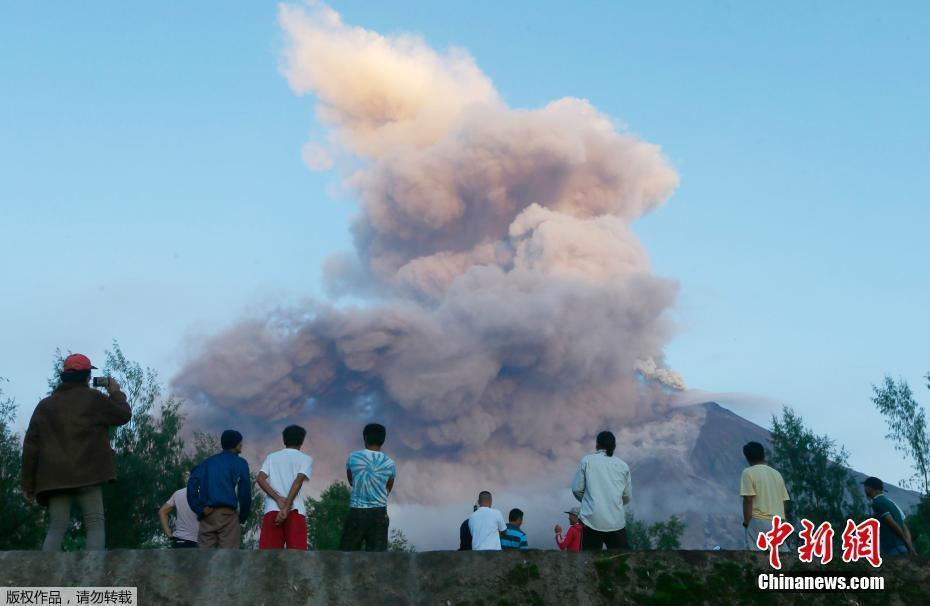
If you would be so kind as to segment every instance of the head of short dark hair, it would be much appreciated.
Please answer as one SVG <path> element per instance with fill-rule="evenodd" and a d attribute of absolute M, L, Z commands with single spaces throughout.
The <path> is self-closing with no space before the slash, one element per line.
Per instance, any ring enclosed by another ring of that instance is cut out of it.
<path fill-rule="evenodd" d="M 763 445 L 758 442 L 752 441 L 743 446 L 743 453 L 748 462 L 752 464 L 761 462 L 765 460 L 765 453 Z"/>
<path fill-rule="evenodd" d="M 508 521 L 513 522 L 520 520 L 524 517 L 524 512 L 518 508 L 514 508 L 509 511 Z"/>
<path fill-rule="evenodd" d="M 616 447 L 616 439 L 613 433 L 609 431 L 602 431 L 597 435 L 596 442 L 596 448 L 599 450 L 605 450 L 607 456 L 612 456 Z"/>
<path fill-rule="evenodd" d="M 298 447 L 303 444 L 306 436 L 306 430 L 302 427 L 298 425 L 289 425 L 282 431 L 283 442 L 286 447 Z"/>
<path fill-rule="evenodd" d="M 386 436 L 386 429 L 382 424 L 373 423 L 365 426 L 363 430 L 363 436 L 365 445 L 375 445 L 380 447 L 384 444 Z"/>
<path fill-rule="evenodd" d="M 481 491 L 478 496 L 478 504 L 487 503 L 491 502 L 492 498 L 492 494 L 488 491 Z"/>
<path fill-rule="evenodd" d="M 230 450 L 234 449 L 242 443 L 243 437 L 241 433 L 235 430 L 227 429 L 222 432 L 220 439 L 221 447 L 225 450 Z"/>
<path fill-rule="evenodd" d="M 65 371 L 60 374 L 60 378 L 63 383 L 86 383 L 89 379 L 92 371 L 88 369 L 87 370 L 73 371 Z"/>

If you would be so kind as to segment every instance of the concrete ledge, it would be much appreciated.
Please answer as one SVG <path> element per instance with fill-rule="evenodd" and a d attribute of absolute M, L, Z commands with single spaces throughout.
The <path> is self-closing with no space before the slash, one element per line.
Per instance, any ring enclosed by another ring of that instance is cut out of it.
<path fill-rule="evenodd" d="M 771 594 L 755 590 L 757 574 L 772 572 L 763 555 L 744 552 L 673 551 L 612 554 L 566 554 L 553 551 L 504 552 L 466 552 L 382 553 L 217 551 L 197 550 L 119 550 L 115 551 L 48 554 L 37 552 L 0 552 L 0 586 L 137 586 L 141 605 L 283 605 L 318 604 L 335 605 L 424 604 L 444 606 L 628 604 L 754 604 L 845 604 L 930 604 L 930 558 L 893 558 L 876 570 L 865 564 L 802 565 L 792 556 L 785 557 L 783 572 L 803 570 L 885 576 L 885 592 L 832 594 Z"/>

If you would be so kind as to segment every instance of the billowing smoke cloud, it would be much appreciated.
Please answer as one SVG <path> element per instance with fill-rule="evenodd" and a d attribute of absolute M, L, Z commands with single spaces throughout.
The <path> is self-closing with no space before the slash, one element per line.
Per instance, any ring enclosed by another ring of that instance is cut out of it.
<path fill-rule="evenodd" d="M 669 391 L 684 388 L 681 378 L 663 365 L 663 348 L 673 330 L 666 312 L 675 300 L 677 283 L 656 275 L 630 223 L 667 200 L 679 181 L 658 148 L 622 131 L 584 99 L 564 98 L 537 109 L 509 109 L 466 51 L 436 52 L 415 35 L 387 36 L 344 24 L 330 8 L 281 6 L 279 19 L 287 38 L 282 69 L 295 93 L 315 96 L 318 119 L 329 128 L 329 140 L 309 144 L 313 163 L 324 169 L 334 159 L 356 167 L 348 182 L 358 195 L 361 211 L 352 227 L 356 251 L 331 258 L 326 267 L 328 284 L 334 294 L 350 294 L 366 303 L 353 308 L 319 305 L 245 321 L 212 338 L 176 378 L 176 387 L 197 404 L 198 415 L 231 418 L 271 436 L 290 420 L 306 423 L 315 437 L 333 445 L 346 435 L 353 440 L 330 453 L 312 449 L 335 476 L 365 421 L 380 420 L 389 426 L 389 450 L 400 462 L 399 499 L 414 504 L 468 497 L 481 488 L 537 483 L 563 488 L 578 457 L 590 450 L 596 431 L 648 416 L 666 405 Z"/>

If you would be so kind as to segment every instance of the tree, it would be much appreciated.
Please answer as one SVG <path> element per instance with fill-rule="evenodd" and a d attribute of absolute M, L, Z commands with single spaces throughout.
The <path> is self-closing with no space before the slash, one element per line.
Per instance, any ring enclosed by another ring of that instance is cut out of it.
<path fill-rule="evenodd" d="M 415 553 L 416 549 L 411 545 L 402 530 L 396 528 L 390 529 L 390 536 L 388 546 L 388 551 L 394 552 Z"/>
<path fill-rule="evenodd" d="M 27 503 L 21 491 L 21 437 L 12 430 L 16 408 L 14 400 L 3 395 L 2 384 L 5 380 L 0 377 L 0 513 L 0 550 L 17 549 L 34 549 L 40 545 L 44 534 L 41 523 L 42 511 L 38 506 Z"/>
<path fill-rule="evenodd" d="M 308 498 L 305 503 L 306 507 L 308 527 L 308 544 L 311 550 L 335 550 L 339 549 L 344 522 L 349 512 L 349 507 L 351 492 L 349 486 L 337 480 L 322 492 L 319 499 Z"/>
<path fill-rule="evenodd" d="M 646 523 L 636 518 L 631 514 L 627 514 L 626 521 L 627 540 L 629 548 L 637 551 L 652 550 L 653 548 L 651 540 L 649 536 L 649 529 Z"/>
<path fill-rule="evenodd" d="M 665 550 L 680 549 L 680 540 L 685 528 L 685 524 L 681 519 L 673 515 L 667 520 L 654 523 L 649 529 L 649 535 L 656 549 Z"/>
<path fill-rule="evenodd" d="M 631 550 L 668 550 L 680 548 L 680 540 L 687 525 L 682 520 L 674 515 L 664 521 L 659 521 L 649 525 L 635 518 L 632 514 L 628 514 L 626 527 L 628 544 Z"/>
<path fill-rule="evenodd" d="M 350 508 L 351 488 L 342 481 L 336 481 L 322 492 L 319 499 L 307 498 L 305 504 L 307 514 L 308 534 L 308 545 L 311 550 L 339 550 L 344 523 Z M 395 528 L 390 531 L 388 551 L 413 553 L 415 549 L 409 542 L 402 530 Z"/>
<path fill-rule="evenodd" d="M 113 447 L 117 455 L 118 483 L 105 485 L 104 498 L 107 526 L 107 540 L 109 548 L 134 548 L 156 546 L 161 535 L 160 526 L 156 513 L 171 493 L 184 486 L 184 472 L 193 468 L 193 460 L 186 454 L 180 434 L 184 421 L 180 409 L 181 402 L 173 397 L 163 397 L 156 372 L 126 358 L 118 344 L 114 341 L 112 350 L 107 351 L 103 372 L 119 382 L 132 410 L 132 419 L 125 425 L 116 428 L 113 434 Z"/>
<path fill-rule="evenodd" d="M 925 495 L 930 495 L 930 439 L 928 439 L 925 409 L 917 403 L 906 381 L 902 380 L 896 382 L 886 375 L 881 386 L 873 386 L 873 394 L 872 400 L 878 410 L 885 418 L 889 431 L 885 437 L 894 441 L 896 450 L 903 452 L 905 457 L 911 459 L 914 473 L 912 477 L 901 481 L 901 485 L 919 490 Z M 930 389 L 930 372 L 926 377 Z"/>
<path fill-rule="evenodd" d="M 928 440 L 925 409 L 916 402 L 906 381 L 900 379 L 897 383 L 887 376 L 881 386 L 873 386 L 873 402 L 885 418 L 889 431 L 885 438 L 894 440 L 895 448 L 912 461 L 913 476 L 901 481 L 902 485 L 920 490 L 923 493 L 919 502 L 907 518 L 906 522 L 911 533 L 915 550 L 922 555 L 930 555 L 930 476 L 930 440 Z M 930 390 L 930 372 L 925 377 L 928 382 L 927 386 Z"/>
<path fill-rule="evenodd" d="M 862 493 L 847 465 L 848 454 L 844 447 L 839 447 L 826 435 L 820 436 L 804 426 L 802 418 L 789 408 L 784 406 L 781 419 L 773 415 L 771 465 L 782 473 L 792 503 L 793 517 L 809 519 L 817 524 L 828 521 L 836 528 L 843 528 L 847 519 L 858 519 L 866 517 Z"/>

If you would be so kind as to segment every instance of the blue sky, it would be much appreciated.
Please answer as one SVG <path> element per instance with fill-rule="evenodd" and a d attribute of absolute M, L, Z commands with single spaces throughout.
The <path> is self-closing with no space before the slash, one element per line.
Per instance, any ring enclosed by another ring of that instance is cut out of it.
<path fill-rule="evenodd" d="M 683 180 L 669 204 L 636 225 L 660 273 L 680 280 L 682 293 L 675 311 L 681 330 L 667 349 L 670 362 L 696 389 L 759 394 L 796 407 L 815 429 L 846 444 L 855 467 L 896 481 L 906 473 L 869 401 L 870 387 L 887 372 L 908 379 L 926 406 L 930 401 L 922 376 L 930 369 L 930 285 L 925 278 L 930 251 L 930 39 L 930 6 L 923 2 L 875 3 L 605 2 L 601 3 L 471 2 L 332 2 L 347 22 L 385 33 L 415 31 L 440 50 L 453 45 L 468 49 L 511 107 L 536 107 L 563 96 L 582 97 L 647 141 L 660 144 Z M 5 3 L 0 8 L 0 328 L 3 346 L 0 373 L 11 381 L 3 388 L 24 407 L 19 426 L 42 393 L 55 346 L 98 356 L 117 337 L 127 354 L 172 376 L 190 344 L 252 310 L 321 293 L 319 268 L 326 255 L 350 246 L 347 229 L 355 202 L 340 189 L 340 172 L 312 173 L 301 163 L 300 146 L 318 129 L 311 99 L 295 97 L 280 74 L 276 2 Z M 764 410 L 749 414 L 765 422 Z"/>

